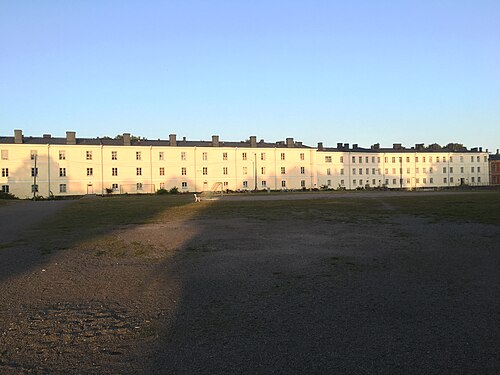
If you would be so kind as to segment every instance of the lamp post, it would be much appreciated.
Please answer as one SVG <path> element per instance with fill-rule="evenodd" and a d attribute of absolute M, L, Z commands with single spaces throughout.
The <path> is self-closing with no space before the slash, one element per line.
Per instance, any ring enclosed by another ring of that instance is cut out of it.
<path fill-rule="evenodd" d="M 257 160 L 256 153 L 254 153 L 254 190 L 257 191 Z"/>

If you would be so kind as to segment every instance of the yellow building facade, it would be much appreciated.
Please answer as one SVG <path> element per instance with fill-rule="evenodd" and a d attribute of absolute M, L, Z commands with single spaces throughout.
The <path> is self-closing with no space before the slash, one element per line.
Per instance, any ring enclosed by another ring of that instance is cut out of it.
<path fill-rule="evenodd" d="M 255 190 L 290 190 L 323 188 L 338 189 L 353 189 L 371 187 L 404 188 L 433 188 L 463 185 L 487 185 L 489 181 L 488 168 L 488 153 L 479 148 L 470 150 L 425 149 L 420 145 L 407 149 L 397 144 L 390 148 L 380 148 L 377 144 L 366 150 L 355 145 L 339 144 L 334 148 L 326 148 L 320 143 L 315 147 L 307 146 L 290 138 L 285 141 L 272 143 L 257 140 L 255 136 L 241 142 L 224 142 L 214 135 L 211 141 L 189 141 L 184 138 L 179 140 L 172 133 L 167 140 L 132 139 L 126 132 L 121 139 L 77 138 L 75 132 L 68 131 L 65 137 L 25 137 L 20 130 L 14 130 L 14 136 L 0 136 L 0 168 L 2 172 L 0 179 L 1 190 L 23 198 L 32 197 L 34 193 L 41 196 L 55 196 L 116 193 L 153 193 L 159 189 L 169 189 L 176 187 L 182 192 L 210 191 L 215 188 L 234 191 Z"/>

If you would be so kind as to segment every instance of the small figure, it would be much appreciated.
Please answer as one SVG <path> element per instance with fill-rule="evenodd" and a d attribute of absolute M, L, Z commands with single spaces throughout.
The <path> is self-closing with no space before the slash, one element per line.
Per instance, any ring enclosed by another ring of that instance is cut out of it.
<path fill-rule="evenodd" d="M 194 194 L 195 202 L 201 202 L 201 198 L 196 195 L 198 194 Z"/>

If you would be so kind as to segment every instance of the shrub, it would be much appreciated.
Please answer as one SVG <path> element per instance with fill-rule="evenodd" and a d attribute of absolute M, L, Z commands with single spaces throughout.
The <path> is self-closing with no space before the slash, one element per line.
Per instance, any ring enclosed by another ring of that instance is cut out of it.
<path fill-rule="evenodd" d="M 175 186 L 173 187 L 169 190 L 170 195 L 171 194 L 178 194 L 179 192 L 178 188 Z"/>
<path fill-rule="evenodd" d="M 158 190 L 157 189 L 156 194 L 159 195 L 167 194 L 170 192 L 166 190 L 167 189 L 162 188 Z"/>
<path fill-rule="evenodd" d="M 0 192 L 0 199 L 19 199 L 13 194 L 4 192 Z"/>

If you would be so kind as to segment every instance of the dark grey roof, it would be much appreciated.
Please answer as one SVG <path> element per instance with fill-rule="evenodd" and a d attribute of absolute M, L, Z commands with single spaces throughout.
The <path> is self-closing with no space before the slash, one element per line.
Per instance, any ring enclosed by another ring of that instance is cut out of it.
<path fill-rule="evenodd" d="M 500 154 L 493 154 L 489 155 L 489 160 L 492 161 L 500 161 Z"/>

